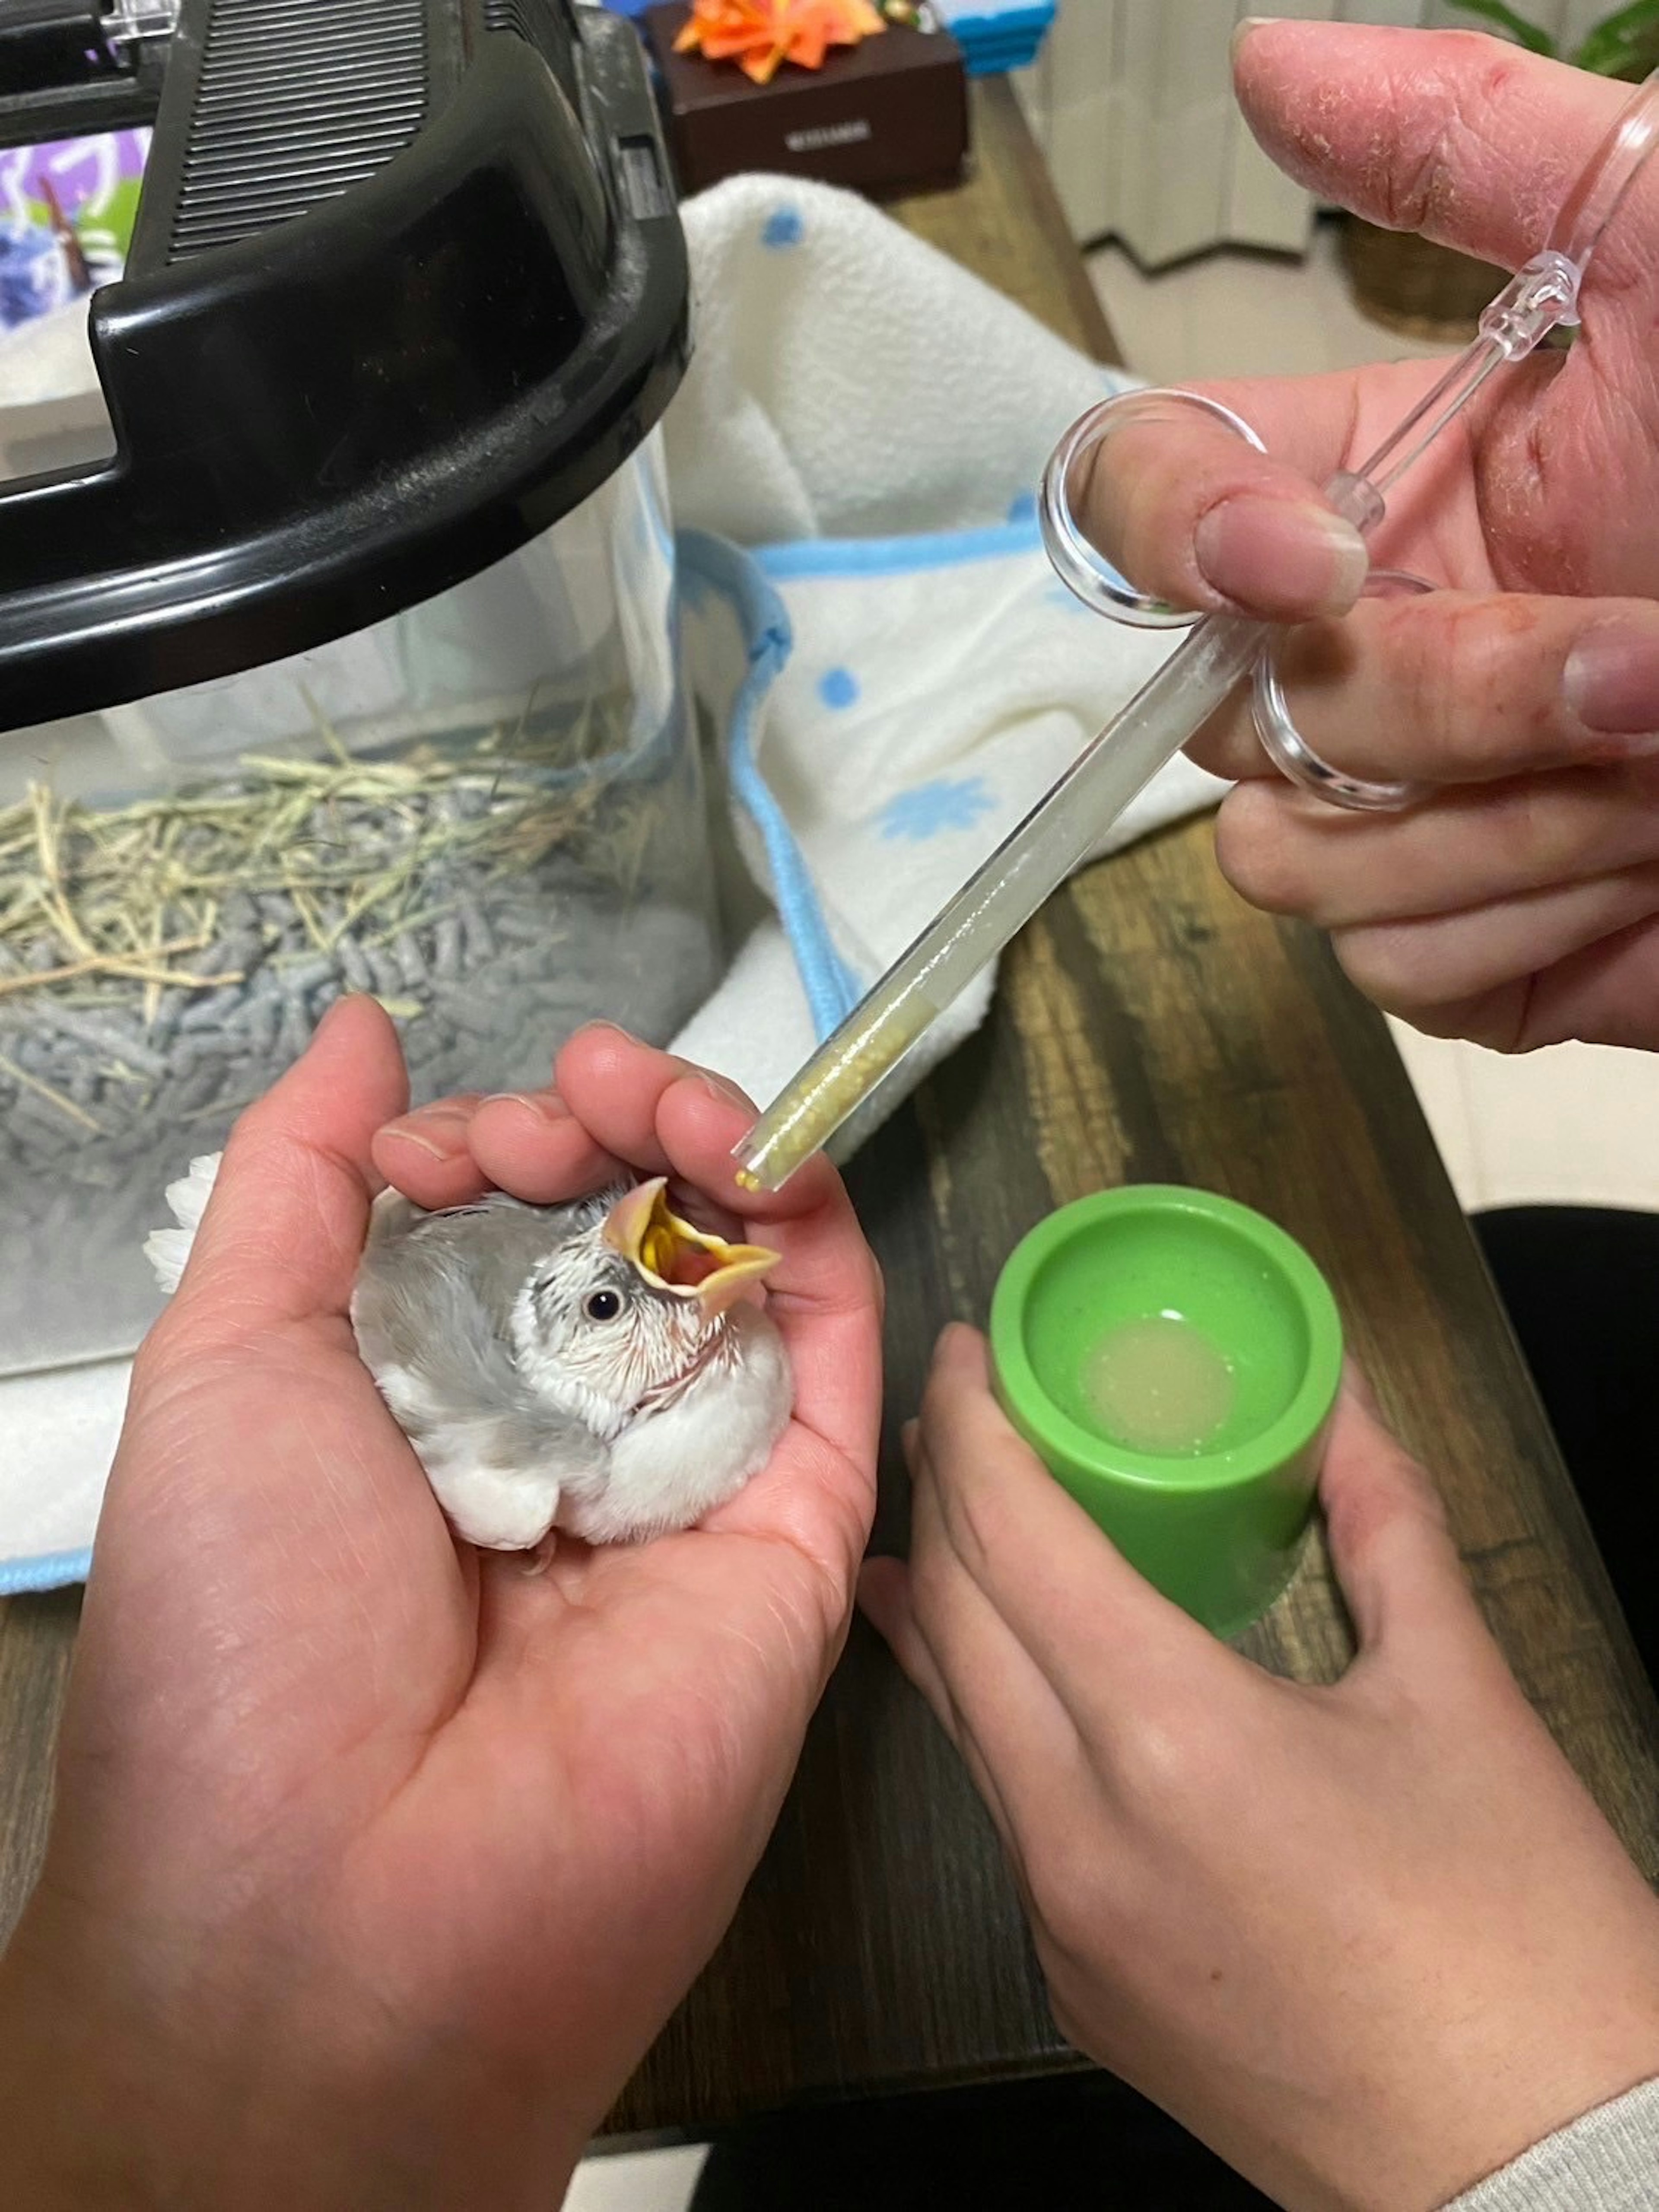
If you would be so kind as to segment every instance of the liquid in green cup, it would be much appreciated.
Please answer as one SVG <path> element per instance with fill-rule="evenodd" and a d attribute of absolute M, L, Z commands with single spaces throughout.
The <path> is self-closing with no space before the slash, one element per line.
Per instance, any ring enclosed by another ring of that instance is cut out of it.
<path fill-rule="evenodd" d="M 1014 1426 L 1127 1559 L 1168 1596 L 1224 1638 L 1238 1634 L 1265 1611 L 1290 1581 L 1312 1514 L 1321 1458 L 1340 1381 L 1343 1351 L 1340 1317 L 1325 1280 L 1304 1249 L 1267 1218 L 1214 1193 L 1144 1184 L 1099 1193 L 1046 1217 L 1018 1246 L 1002 1271 L 993 1301 L 989 1340 L 998 1394 Z M 1193 1419 L 1186 1421 L 1177 1396 L 1184 1380 L 1192 1393 Z M 1136 1395 L 1136 1358 L 1147 1366 L 1146 1388 Z"/>

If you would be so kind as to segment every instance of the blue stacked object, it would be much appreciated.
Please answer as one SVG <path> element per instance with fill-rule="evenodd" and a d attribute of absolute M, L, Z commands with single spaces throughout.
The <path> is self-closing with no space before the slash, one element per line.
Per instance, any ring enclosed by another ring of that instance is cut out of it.
<path fill-rule="evenodd" d="M 965 70 L 969 76 L 998 75 L 1032 64 L 1056 12 L 1056 0 L 931 0 L 932 9 L 955 39 L 963 53 Z"/>

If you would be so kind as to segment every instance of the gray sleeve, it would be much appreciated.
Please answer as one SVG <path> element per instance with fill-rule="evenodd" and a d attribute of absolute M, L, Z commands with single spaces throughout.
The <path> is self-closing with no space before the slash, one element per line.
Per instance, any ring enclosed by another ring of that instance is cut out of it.
<path fill-rule="evenodd" d="M 1442 2208 L 1443 2212 L 1659 2212 L 1659 2075 L 1543 2139 L 1501 2170 Z"/>

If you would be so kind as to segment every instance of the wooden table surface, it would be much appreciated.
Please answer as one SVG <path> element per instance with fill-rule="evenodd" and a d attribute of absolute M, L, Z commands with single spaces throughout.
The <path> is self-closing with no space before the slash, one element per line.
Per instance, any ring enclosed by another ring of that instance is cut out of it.
<path fill-rule="evenodd" d="M 1085 874 L 1051 902 L 1008 956 L 989 1021 L 860 1156 L 850 1180 L 890 1286 L 880 1547 L 902 1539 L 906 1501 L 896 1444 L 939 1326 L 952 1315 L 983 1321 L 999 1265 L 1024 1231 L 1055 1205 L 1121 1180 L 1174 1180 L 1221 1189 L 1270 1213 L 1309 1247 L 1335 1286 L 1351 1339 L 1402 1435 L 1437 1471 L 1479 1596 L 1525 1688 L 1650 1877 L 1659 1875 L 1659 1716 L 1517 1354 L 1382 1021 L 1347 988 L 1320 938 L 1249 911 L 1218 877 L 1206 820 L 1162 835 Z M 618 2132 L 699 2130 L 739 2113 L 808 2098 L 1007 2075 L 1066 2063 L 988 1820 L 933 1722 L 860 1622 L 814 1724 L 795 1789 L 728 1940 L 630 2085 L 613 2122 Z M 995 80 L 973 88 L 977 171 L 963 191 L 902 205 L 899 218 L 1091 352 L 1113 359 L 1109 333 L 1007 86 Z M 77 1608 L 69 1595 L 0 1605 L 0 1929 L 9 1924 L 33 1874 L 43 1833 L 50 1749 Z M 1333 1677 L 1350 1650 L 1344 1615 L 1318 1549 L 1247 1649 L 1304 1680 Z"/>

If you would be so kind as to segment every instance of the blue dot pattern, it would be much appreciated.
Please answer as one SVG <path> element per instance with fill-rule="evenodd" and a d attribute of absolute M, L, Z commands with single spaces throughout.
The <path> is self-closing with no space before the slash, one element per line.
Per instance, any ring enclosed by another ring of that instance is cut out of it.
<path fill-rule="evenodd" d="M 1022 524 L 1034 520 L 1036 513 L 1036 501 L 1034 495 L 1029 491 L 1023 491 L 1016 495 L 1011 502 L 1007 511 L 1007 520 L 1010 524 Z"/>
<path fill-rule="evenodd" d="M 762 231 L 762 243 L 773 250 L 785 250 L 798 245 L 803 234 L 804 225 L 799 210 L 786 204 L 775 209 L 768 217 Z"/>
<path fill-rule="evenodd" d="M 963 780 L 936 779 L 898 795 L 882 809 L 877 818 L 884 840 L 925 842 L 944 833 L 972 829 L 983 815 L 995 811 L 996 800 L 981 776 Z"/>
<path fill-rule="evenodd" d="M 857 680 L 848 669 L 838 666 L 830 669 L 820 678 L 817 688 L 819 698 L 825 706 L 833 709 L 844 709 L 854 704 L 860 694 Z"/>

